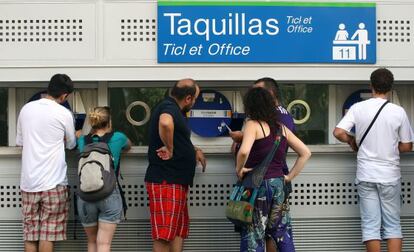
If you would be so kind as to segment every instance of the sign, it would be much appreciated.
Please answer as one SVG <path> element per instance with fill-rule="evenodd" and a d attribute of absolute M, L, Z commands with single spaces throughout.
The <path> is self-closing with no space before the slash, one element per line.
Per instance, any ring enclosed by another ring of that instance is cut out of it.
<path fill-rule="evenodd" d="M 286 2 L 264 1 L 182 1 L 158 0 L 158 63 L 349 63 L 376 64 L 376 3 L 346 2 Z"/>
<path fill-rule="evenodd" d="M 210 90 L 203 90 L 198 97 L 194 105 L 191 110 L 188 114 L 189 121 L 189 125 L 193 132 L 203 137 L 214 137 L 226 135 L 228 133 L 222 128 L 231 123 L 232 112 L 230 103 L 225 96 L 218 92 Z"/>

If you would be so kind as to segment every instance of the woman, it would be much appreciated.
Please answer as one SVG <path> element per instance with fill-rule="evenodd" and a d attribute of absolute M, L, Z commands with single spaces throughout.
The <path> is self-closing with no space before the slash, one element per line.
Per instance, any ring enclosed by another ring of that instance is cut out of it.
<path fill-rule="evenodd" d="M 264 251 L 266 236 L 271 236 L 275 241 L 279 238 L 277 225 L 282 224 L 286 225 L 290 220 L 289 216 L 282 217 L 282 210 L 284 199 L 284 188 L 285 184 L 291 181 L 300 173 L 311 154 L 309 149 L 286 127 L 277 123 L 278 119 L 274 106 L 275 102 L 270 92 L 265 89 L 258 87 L 250 89 L 245 96 L 244 103 L 246 117 L 249 118 L 244 127 L 243 137 L 240 149 L 237 155 L 236 168 L 237 175 L 241 179 L 257 165 L 262 161 L 272 148 L 277 131 L 281 131 L 283 136 L 278 149 L 269 166 L 259 190 L 255 205 L 253 216 L 253 223 L 242 230 L 240 251 Z M 285 176 L 283 170 L 286 154 L 285 150 L 287 145 L 299 155 L 291 171 Z"/>
<path fill-rule="evenodd" d="M 80 220 L 84 228 L 88 238 L 88 252 L 105 252 L 110 251 L 112 239 L 118 223 L 121 221 L 123 213 L 123 206 L 121 196 L 117 185 L 111 195 L 104 199 L 96 202 L 87 202 L 78 197 L 77 202 L 77 206 Z M 112 126 L 109 107 L 96 107 L 89 115 L 89 121 L 92 128 L 90 133 L 93 141 L 98 141 L 107 134 L 112 132 Z M 121 152 L 130 150 L 131 144 L 129 140 L 122 132 L 114 132 L 108 143 L 109 148 L 113 157 L 114 161 L 115 174 L 118 174 L 119 165 Z M 81 153 L 85 146 L 85 136 L 78 137 L 78 148 Z"/>

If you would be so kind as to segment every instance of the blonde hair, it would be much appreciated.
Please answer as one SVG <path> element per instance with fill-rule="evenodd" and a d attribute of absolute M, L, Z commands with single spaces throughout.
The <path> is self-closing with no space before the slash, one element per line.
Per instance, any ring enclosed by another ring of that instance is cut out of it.
<path fill-rule="evenodd" d="M 95 107 L 94 109 L 89 112 L 89 121 L 92 128 L 92 131 L 105 128 L 109 126 L 110 126 L 111 120 L 110 111 L 109 107 Z"/>

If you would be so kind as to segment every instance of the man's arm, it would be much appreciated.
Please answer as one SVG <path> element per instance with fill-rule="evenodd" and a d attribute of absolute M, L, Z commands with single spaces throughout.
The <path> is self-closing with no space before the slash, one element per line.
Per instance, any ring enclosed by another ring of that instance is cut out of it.
<path fill-rule="evenodd" d="M 196 155 L 196 160 L 198 164 L 199 162 L 202 166 L 202 172 L 205 172 L 206 166 L 206 159 L 203 152 L 200 148 L 194 146 L 195 153 Z"/>
<path fill-rule="evenodd" d="M 398 146 L 399 150 L 400 153 L 413 151 L 412 150 L 412 145 L 414 138 L 414 134 L 411 125 L 410 125 L 408 117 L 404 110 L 401 126 L 399 130 L 399 135 L 400 141 Z"/>
<path fill-rule="evenodd" d="M 340 141 L 346 143 L 348 143 L 353 150 L 356 151 L 358 150 L 358 148 L 356 144 L 355 138 L 354 137 L 349 135 L 348 132 L 341 128 L 336 127 L 333 132 L 333 135 Z"/>
<path fill-rule="evenodd" d="M 21 124 L 20 116 L 19 116 L 17 124 L 16 142 L 16 146 L 23 146 L 23 138 Z"/>
<path fill-rule="evenodd" d="M 412 142 L 406 143 L 399 142 L 398 148 L 400 153 L 407 152 L 413 151 L 412 150 L 412 146 L 413 146 Z"/>
<path fill-rule="evenodd" d="M 157 150 L 157 154 L 161 159 L 166 160 L 171 159 L 173 155 L 173 145 L 174 127 L 174 123 L 173 118 L 170 114 L 166 113 L 164 113 L 160 115 L 160 116 L 158 125 L 160 138 L 164 145 L 164 146 Z"/>
<path fill-rule="evenodd" d="M 65 137 L 64 135 L 65 144 L 66 148 L 71 150 L 72 149 L 76 147 L 76 139 L 74 123 L 73 117 L 71 113 L 69 111 L 70 116 L 67 116 L 64 124 L 65 130 Z"/>

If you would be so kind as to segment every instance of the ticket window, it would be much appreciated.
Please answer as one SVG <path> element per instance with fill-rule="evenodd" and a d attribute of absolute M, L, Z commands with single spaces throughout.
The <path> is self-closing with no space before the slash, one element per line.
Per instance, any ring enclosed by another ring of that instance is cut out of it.
<path fill-rule="evenodd" d="M 109 84 L 108 95 L 114 129 L 125 133 L 130 139 L 135 146 L 148 146 L 148 126 L 151 112 L 158 103 L 163 100 L 165 96 L 169 94 L 169 88 L 173 86 L 175 82 L 160 82 L 157 86 L 152 83 L 141 83 L 133 83 L 123 87 L 124 83 L 119 83 Z M 201 137 L 193 132 L 192 139 L 194 144 L 207 145 L 212 144 L 216 145 L 231 144 L 228 136 L 227 139 L 218 137 Z M 227 98 L 231 100 L 235 94 L 236 88 L 225 88 L 209 87 L 204 83 L 199 83 L 203 90 L 212 90 L 221 92 Z M 241 98 L 238 102 L 241 103 Z"/>
<path fill-rule="evenodd" d="M 114 130 L 120 131 L 126 134 L 131 141 L 136 146 L 148 146 L 148 126 L 150 114 L 152 110 L 168 93 L 168 88 L 166 87 L 147 86 L 141 87 L 137 85 L 136 87 L 120 87 L 117 85 L 108 89 L 109 106 L 111 107 L 111 114 Z M 171 86 L 174 84 L 172 83 L 166 86 Z"/>
<path fill-rule="evenodd" d="M 332 119 L 333 123 L 332 122 L 333 127 L 338 123 L 347 111 L 354 103 L 362 101 L 368 99 L 372 97 L 372 93 L 368 83 L 366 84 L 342 84 L 332 85 L 335 90 L 335 99 L 332 99 L 332 102 L 335 102 L 336 117 Z M 395 84 L 389 98 L 390 102 L 402 106 L 405 110 L 411 123 L 413 121 L 414 115 L 413 104 L 414 106 L 414 89 L 412 85 L 408 84 Z M 339 143 L 337 140 L 335 143 Z"/>
<path fill-rule="evenodd" d="M 323 84 L 308 84 L 280 83 L 281 91 L 281 101 L 283 105 L 291 114 L 295 122 L 296 134 L 304 143 L 311 145 L 319 145 L 328 144 L 329 135 L 331 131 L 328 126 L 329 122 L 329 85 Z"/>
<path fill-rule="evenodd" d="M 124 132 L 136 146 L 148 146 L 148 123 L 150 114 L 153 109 L 168 93 L 168 87 L 172 86 L 174 82 L 163 82 L 156 85 L 152 83 L 140 83 L 130 83 L 126 86 L 122 83 L 117 83 L 109 84 L 108 95 L 113 121 L 113 125 L 114 129 Z M 286 108 L 288 106 L 296 122 L 297 135 L 307 144 L 328 144 L 328 135 L 332 131 L 328 129 L 329 85 L 281 83 L 282 102 Z M 243 102 L 242 98 L 251 84 L 251 80 L 241 82 L 200 82 L 203 91 L 213 91 L 218 92 L 222 95 L 230 102 L 232 113 L 232 120 L 238 122 L 230 126 L 235 130 L 240 129 L 243 122 L 244 115 Z M 217 137 L 204 137 L 199 135 L 193 131 L 192 138 L 194 144 L 199 145 L 230 145 L 232 141 L 227 134 L 217 134 Z"/>
<path fill-rule="evenodd" d="M 8 144 L 8 89 L 6 88 L 0 88 L 0 146 L 7 146 Z"/>

